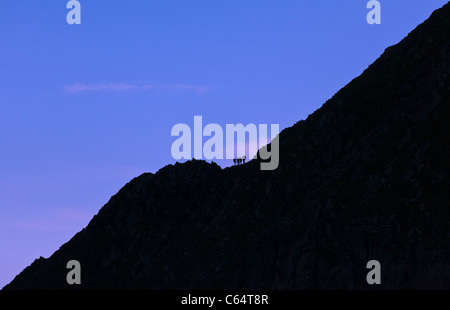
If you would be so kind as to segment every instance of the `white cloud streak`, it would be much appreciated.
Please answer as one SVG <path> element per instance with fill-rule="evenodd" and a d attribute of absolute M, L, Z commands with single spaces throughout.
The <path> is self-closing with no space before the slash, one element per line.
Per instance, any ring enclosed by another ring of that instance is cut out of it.
<path fill-rule="evenodd" d="M 149 91 L 156 90 L 179 91 L 192 91 L 200 95 L 204 94 L 209 88 L 205 86 L 184 84 L 154 84 L 142 82 L 124 83 L 126 82 L 119 82 L 117 83 L 96 83 L 92 84 L 80 83 L 69 84 L 64 86 L 65 91 L 72 94 L 75 94 L 91 92 L 113 92 L 136 91 Z"/>

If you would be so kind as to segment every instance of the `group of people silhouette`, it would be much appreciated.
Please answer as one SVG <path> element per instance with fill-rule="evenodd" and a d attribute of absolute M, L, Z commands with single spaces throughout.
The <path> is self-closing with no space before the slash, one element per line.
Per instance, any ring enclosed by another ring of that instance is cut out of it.
<path fill-rule="evenodd" d="M 245 164 L 246 156 L 244 155 L 245 156 L 234 158 L 233 161 L 234 165 L 236 165 Z"/>

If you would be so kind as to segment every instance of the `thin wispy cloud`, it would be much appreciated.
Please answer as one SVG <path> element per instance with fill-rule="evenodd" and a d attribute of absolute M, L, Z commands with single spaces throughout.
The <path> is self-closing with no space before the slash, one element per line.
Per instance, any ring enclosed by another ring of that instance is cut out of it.
<path fill-rule="evenodd" d="M 93 84 L 77 83 L 73 83 L 75 84 L 65 85 L 64 88 L 67 92 L 74 93 L 88 92 L 107 91 L 124 91 L 134 89 L 138 88 L 134 84 L 120 83 L 99 83 Z"/>
<path fill-rule="evenodd" d="M 131 83 L 119 82 L 117 83 L 96 83 L 92 84 L 80 83 L 76 83 L 67 85 L 63 85 L 66 92 L 74 94 L 90 92 L 113 92 L 136 91 L 152 91 L 156 90 L 179 91 L 191 91 L 201 95 L 210 89 L 205 86 L 198 85 L 182 84 L 155 84 L 143 82 L 135 82 Z"/>

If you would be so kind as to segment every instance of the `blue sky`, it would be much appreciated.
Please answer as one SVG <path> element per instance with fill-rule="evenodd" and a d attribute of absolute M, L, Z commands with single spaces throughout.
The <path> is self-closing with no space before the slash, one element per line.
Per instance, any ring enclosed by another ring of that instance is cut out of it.
<path fill-rule="evenodd" d="M 217 123 L 224 127 L 228 123 L 280 124 L 281 130 L 306 117 L 371 64 L 387 47 L 398 42 L 446 1 L 381 0 L 382 25 L 367 25 L 367 1 L 233 0 L 131 1 L 81 0 L 81 25 L 68 25 L 66 21 L 66 0 L 2 0 L 0 7 L 0 288 L 11 281 L 15 275 L 39 256 L 48 257 L 79 230 L 86 226 L 92 216 L 129 180 L 144 172 L 156 172 L 159 168 L 175 162 L 170 153 L 172 142 L 171 129 L 177 122 L 192 125 L 194 115 L 202 115 L 204 124 Z M 227 166 L 231 162 L 223 161 L 220 165 Z"/>

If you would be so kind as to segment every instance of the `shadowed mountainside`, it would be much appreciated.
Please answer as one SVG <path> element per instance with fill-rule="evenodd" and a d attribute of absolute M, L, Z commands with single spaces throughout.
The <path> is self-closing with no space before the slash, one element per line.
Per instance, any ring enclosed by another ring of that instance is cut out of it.
<path fill-rule="evenodd" d="M 450 288 L 450 14 L 450 3 L 433 14 L 398 44 L 387 49 L 380 58 L 306 119 L 279 133 L 280 165 L 275 171 L 260 171 L 259 160 L 221 170 L 219 166 L 196 160 L 164 167 L 155 174 L 146 173 L 130 181 L 104 206 L 88 225 L 48 259 L 40 258 L 20 273 L 5 289 L 116 289 L 130 288 L 159 289 L 372 289 L 366 282 L 367 262 L 373 259 L 380 261 L 382 268 L 382 289 L 423 289 Z M 67 262 L 73 259 L 79 260 L 82 267 L 82 285 L 70 287 L 66 282 Z"/>

